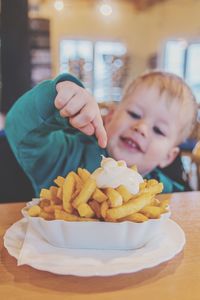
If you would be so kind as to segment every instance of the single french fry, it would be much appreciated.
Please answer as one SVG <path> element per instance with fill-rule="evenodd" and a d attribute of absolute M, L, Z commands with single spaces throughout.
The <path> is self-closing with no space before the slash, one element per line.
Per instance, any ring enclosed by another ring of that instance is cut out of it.
<path fill-rule="evenodd" d="M 82 180 L 79 176 L 80 175 L 77 175 L 74 171 L 73 174 L 75 181 L 75 188 L 74 192 L 72 196 L 72 201 L 76 198 L 82 189 L 83 185 L 83 181 Z"/>
<path fill-rule="evenodd" d="M 63 188 L 61 187 L 59 187 L 57 191 L 57 198 L 61 199 L 62 201 L 63 197 Z"/>
<path fill-rule="evenodd" d="M 39 205 L 35 205 L 31 207 L 28 209 L 28 215 L 32 217 L 38 217 L 40 215 L 41 209 Z"/>
<path fill-rule="evenodd" d="M 166 208 L 162 207 L 160 207 L 162 215 L 163 214 L 169 212 L 169 210 L 166 206 Z"/>
<path fill-rule="evenodd" d="M 156 206 L 160 206 L 160 200 L 156 199 L 158 198 L 153 198 L 151 205 Z"/>
<path fill-rule="evenodd" d="M 73 203 L 73 201 L 78 195 L 79 195 L 80 191 L 79 189 L 76 189 L 73 193 L 71 199 Z"/>
<path fill-rule="evenodd" d="M 62 198 L 60 200 L 60 198 L 56 196 L 52 202 L 52 205 L 61 205 L 63 203 Z"/>
<path fill-rule="evenodd" d="M 148 220 L 148 217 L 143 214 L 139 212 L 138 213 L 134 213 L 123 218 L 118 220 L 118 221 L 122 222 L 120 221 L 130 221 L 138 223 L 140 223 L 144 222 Z"/>
<path fill-rule="evenodd" d="M 41 199 L 39 203 L 37 204 L 41 207 L 39 208 L 43 208 L 42 209 L 46 206 L 50 206 L 51 205 L 51 201 L 48 199 Z"/>
<path fill-rule="evenodd" d="M 105 219 L 106 218 L 106 214 L 109 207 L 108 202 L 106 201 L 102 202 L 101 205 L 100 210 L 102 218 Z"/>
<path fill-rule="evenodd" d="M 45 206 L 43 209 L 43 211 L 47 212 L 45 213 L 50 213 L 50 214 L 54 213 L 54 208 L 51 204 L 50 206 Z"/>
<path fill-rule="evenodd" d="M 131 168 L 133 170 L 137 172 L 138 170 L 136 165 L 132 165 Z"/>
<path fill-rule="evenodd" d="M 55 211 L 55 209 L 60 209 L 61 210 L 63 208 L 62 205 L 56 204 L 52 204 L 48 206 L 44 206 L 43 209 L 43 211 L 48 212 L 46 213 L 53 214 Z"/>
<path fill-rule="evenodd" d="M 147 184 L 147 180 L 146 179 L 141 183 L 139 185 L 139 190 L 140 192 L 144 191 L 145 187 L 146 189 Z"/>
<path fill-rule="evenodd" d="M 80 177 L 84 183 L 85 182 L 86 182 L 87 179 L 91 176 L 90 172 L 85 169 L 81 168 L 78 168 L 77 172 Z"/>
<path fill-rule="evenodd" d="M 51 197 L 51 201 L 54 201 L 52 202 L 56 201 L 57 197 L 57 195 L 58 187 L 52 186 L 51 186 L 49 190 L 50 190 Z"/>
<path fill-rule="evenodd" d="M 147 180 L 147 188 L 151 186 L 154 186 L 158 184 L 159 182 L 155 179 L 151 179 Z"/>
<path fill-rule="evenodd" d="M 125 202 L 129 201 L 132 197 L 133 196 L 124 185 L 120 185 L 120 186 L 116 188 L 116 191 L 122 196 L 123 200 L 123 202 Z"/>
<path fill-rule="evenodd" d="M 170 200 L 168 199 L 163 199 L 162 201 L 161 199 L 159 206 L 163 208 L 167 208 L 169 206 Z"/>
<path fill-rule="evenodd" d="M 77 209 L 73 208 L 71 215 L 72 214 L 76 216 L 79 217 L 79 213 L 78 213 Z"/>
<path fill-rule="evenodd" d="M 163 183 L 159 182 L 161 183 L 153 184 L 155 185 L 150 185 L 150 186 L 145 188 L 144 192 L 146 191 L 152 194 L 153 196 L 153 194 L 155 195 L 162 192 L 163 190 Z M 148 186 L 148 181 L 147 184 Z"/>
<path fill-rule="evenodd" d="M 55 219 L 57 220 L 72 221 L 79 221 L 79 217 L 75 215 L 68 213 L 62 210 L 56 209 L 55 210 Z"/>
<path fill-rule="evenodd" d="M 88 203 L 92 209 L 95 213 L 96 216 L 99 220 L 101 217 L 101 206 L 99 202 L 95 200 L 90 200 Z"/>
<path fill-rule="evenodd" d="M 79 213 L 80 217 L 86 217 L 90 218 L 94 217 L 95 214 L 91 207 L 86 203 L 82 203 L 78 206 L 77 210 Z"/>
<path fill-rule="evenodd" d="M 83 180 L 81 179 L 79 175 L 74 172 L 72 172 L 76 183 L 76 189 L 81 189 L 83 184 Z"/>
<path fill-rule="evenodd" d="M 105 193 L 108 197 L 108 203 L 110 207 L 117 207 L 121 205 L 122 205 L 123 201 L 122 197 L 119 192 L 118 193 L 115 189 L 111 188 L 105 188 L 104 191 Z"/>
<path fill-rule="evenodd" d="M 78 208 L 78 206 L 82 203 L 87 203 L 87 202 L 90 198 L 94 192 L 96 188 L 96 182 L 93 178 L 89 177 L 84 184 L 82 189 L 78 196 L 74 199 L 73 203 L 72 203 L 74 208 Z"/>
<path fill-rule="evenodd" d="M 57 185 L 58 187 L 62 187 L 64 183 L 65 179 L 64 177 L 60 176 L 58 176 L 54 181 Z"/>
<path fill-rule="evenodd" d="M 46 220 L 54 220 L 55 218 L 54 214 L 48 213 L 42 210 L 41 211 L 39 217 L 40 217 Z"/>
<path fill-rule="evenodd" d="M 39 196 L 41 199 L 46 199 L 51 200 L 51 191 L 47 189 L 43 188 L 43 190 L 42 188 Z"/>
<path fill-rule="evenodd" d="M 108 199 L 107 195 L 102 191 L 98 188 L 97 187 L 92 195 L 92 199 L 96 200 L 97 202 L 101 203 L 106 200 Z"/>
<path fill-rule="evenodd" d="M 65 179 L 65 181 L 63 185 L 63 207 L 66 212 L 70 213 L 72 211 L 72 207 L 71 200 L 75 187 L 75 180 L 73 174 L 73 172 L 70 172 Z"/>
<path fill-rule="evenodd" d="M 113 208 L 108 209 L 106 213 L 106 218 L 112 221 L 112 220 L 116 220 L 127 216 L 140 211 L 143 207 L 150 204 L 152 200 L 152 195 L 149 193 L 145 193 L 135 198 L 130 200 L 126 203 L 121 206 Z"/>
<path fill-rule="evenodd" d="M 63 206 L 58 204 L 54 204 L 56 205 L 53 205 L 54 211 L 55 212 L 56 208 L 58 210 L 62 210 L 63 208 Z"/>
<path fill-rule="evenodd" d="M 144 207 L 139 211 L 147 217 L 151 219 L 156 219 L 160 218 L 161 212 L 162 214 L 162 209 L 160 208 L 161 207 L 148 205 Z"/>

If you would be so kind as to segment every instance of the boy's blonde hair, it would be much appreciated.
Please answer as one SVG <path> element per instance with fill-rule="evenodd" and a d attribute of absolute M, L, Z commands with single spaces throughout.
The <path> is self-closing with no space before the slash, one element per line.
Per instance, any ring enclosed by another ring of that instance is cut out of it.
<path fill-rule="evenodd" d="M 139 86 L 150 88 L 152 86 L 157 87 L 159 92 L 160 96 L 165 92 L 165 97 L 161 97 L 161 99 L 165 99 L 169 105 L 175 102 L 180 105 L 180 112 L 183 114 L 181 119 L 182 125 L 180 134 L 178 138 L 178 143 L 183 142 L 191 133 L 196 123 L 197 119 L 197 105 L 196 100 L 191 90 L 184 80 L 178 76 L 174 74 L 166 72 L 160 71 L 153 71 L 144 74 L 136 78 L 128 87 L 125 93 L 123 98 L 124 100 L 133 93 L 134 90 Z"/>

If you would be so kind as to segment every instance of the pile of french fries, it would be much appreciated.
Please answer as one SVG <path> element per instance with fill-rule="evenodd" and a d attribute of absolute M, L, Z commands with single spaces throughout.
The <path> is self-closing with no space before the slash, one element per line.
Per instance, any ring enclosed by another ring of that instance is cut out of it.
<path fill-rule="evenodd" d="M 114 189 L 110 187 L 102 189 L 98 188 L 95 180 L 87 170 L 82 168 L 78 168 L 77 172 L 71 171 L 66 177 L 66 178 L 59 176 L 54 180 L 56 186 L 52 186 L 48 189 L 42 189 L 40 195 L 40 200 L 38 205 L 31 206 L 28 210 L 29 217 L 41 217 L 47 220 L 83 221 L 97 221 L 118 222 L 127 221 L 138 222 L 143 222 L 149 219 L 155 219 L 160 218 L 161 214 L 166 213 L 169 204 L 168 200 L 160 201 L 154 197 L 163 191 L 163 184 L 154 179 L 146 180 L 140 184 L 139 193 L 132 195 L 123 184 Z M 133 166 L 134 170 L 137 167 Z"/>

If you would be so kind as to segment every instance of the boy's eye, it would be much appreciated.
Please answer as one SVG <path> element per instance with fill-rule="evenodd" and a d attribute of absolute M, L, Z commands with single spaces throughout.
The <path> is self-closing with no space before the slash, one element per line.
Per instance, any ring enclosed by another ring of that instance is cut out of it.
<path fill-rule="evenodd" d="M 164 132 L 161 130 L 156 126 L 154 128 L 153 126 L 153 131 L 157 134 L 164 136 L 165 136 Z"/>
<path fill-rule="evenodd" d="M 127 112 L 132 118 L 136 119 L 140 119 L 141 118 L 140 114 L 137 113 L 132 111 L 127 111 Z"/>

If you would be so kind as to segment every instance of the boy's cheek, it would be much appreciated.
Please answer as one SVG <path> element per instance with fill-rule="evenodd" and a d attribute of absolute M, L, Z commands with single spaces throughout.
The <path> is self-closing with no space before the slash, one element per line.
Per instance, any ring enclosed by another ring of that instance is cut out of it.
<path fill-rule="evenodd" d="M 106 131 L 107 133 L 108 139 L 108 143 L 109 141 L 110 140 L 115 141 L 120 137 L 121 133 L 120 128 L 116 127 L 111 127 L 113 128 L 108 128 L 108 131 Z"/>

